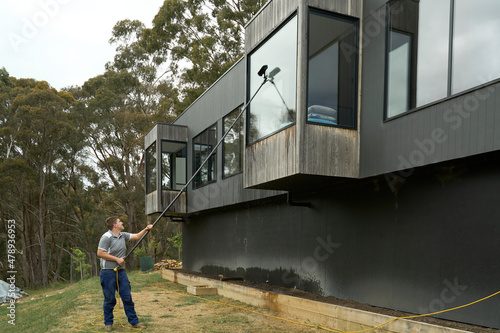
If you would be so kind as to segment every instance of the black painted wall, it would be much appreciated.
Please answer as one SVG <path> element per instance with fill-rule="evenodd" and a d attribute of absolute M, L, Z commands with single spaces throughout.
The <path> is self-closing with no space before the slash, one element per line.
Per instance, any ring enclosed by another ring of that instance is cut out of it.
<path fill-rule="evenodd" d="M 191 217 L 183 228 L 183 261 L 186 269 L 230 276 L 243 276 L 248 280 L 301 289 L 324 295 L 415 313 L 428 313 L 465 304 L 500 290 L 500 220 L 500 161 L 499 156 L 490 154 L 408 171 L 399 182 L 389 184 L 385 176 L 352 182 L 315 193 L 299 193 L 300 201 L 312 201 L 313 208 L 289 207 L 284 196 L 273 197 L 250 206 L 240 206 Z M 500 295 L 464 309 L 442 314 L 441 318 L 491 327 L 500 328 Z"/>

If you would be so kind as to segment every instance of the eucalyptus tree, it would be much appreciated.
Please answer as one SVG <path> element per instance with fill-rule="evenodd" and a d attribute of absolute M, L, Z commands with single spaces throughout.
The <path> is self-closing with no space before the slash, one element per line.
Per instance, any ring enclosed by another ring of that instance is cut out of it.
<path fill-rule="evenodd" d="M 163 92 L 168 92 L 164 100 L 168 101 L 167 105 L 178 115 L 237 61 L 243 55 L 244 37 L 244 26 L 264 4 L 266 0 L 233 0 L 229 1 L 213 0 L 165 0 L 154 19 L 152 29 L 142 28 L 136 43 L 147 54 L 154 55 L 154 65 L 159 71 L 160 84 L 159 89 Z M 128 30 L 119 30 L 115 28 L 115 36 L 123 36 L 123 32 Z M 118 22 L 117 27 L 126 25 L 126 21 Z"/>
<path fill-rule="evenodd" d="M 2 159 L 0 165 L 2 170 L 1 181 L 5 187 L 2 193 L 2 211 L 15 219 L 20 240 L 20 251 L 23 255 L 18 258 L 22 264 L 23 277 L 27 286 L 48 285 L 49 275 L 54 269 L 52 258 L 53 254 L 48 247 L 50 235 L 57 229 L 59 204 L 57 187 L 62 185 L 55 168 L 68 156 L 69 146 L 74 139 L 76 131 L 70 119 L 71 109 L 75 101 L 70 93 L 52 88 L 47 82 L 30 79 L 21 79 L 9 78 L 10 84 L 2 84 L 0 91 L 2 103 L 2 124 L 0 132 L 2 151 Z"/>

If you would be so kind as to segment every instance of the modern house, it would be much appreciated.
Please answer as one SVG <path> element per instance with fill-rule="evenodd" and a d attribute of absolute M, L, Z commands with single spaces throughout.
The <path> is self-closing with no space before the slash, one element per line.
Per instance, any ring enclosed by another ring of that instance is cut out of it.
<path fill-rule="evenodd" d="M 417 314 L 439 311 L 474 301 L 500 291 L 500 0 L 269 0 L 245 28 L 245 55 L 171 124 L 157 124 L 146 136 L 147 173 L 146 214 L 160 214 L 199 167 L 230 126 L 235 123 L 222 143 L 166 215 L 183 222 L 183 264 L 188 270 L 230 276 L 292 288 Z M 500 329 L 500 295 L 465 308 L 436 315 L 441 318 Z M 252 97 L 241 118 L 236 117 Z"/>

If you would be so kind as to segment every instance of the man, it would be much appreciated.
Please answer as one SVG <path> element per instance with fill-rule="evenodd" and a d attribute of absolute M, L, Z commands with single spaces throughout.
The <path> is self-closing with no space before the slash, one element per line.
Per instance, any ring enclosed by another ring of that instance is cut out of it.
<path fill-rule="evenodd" d="M 104 323 L 107 330 L 113 330 L 113 310 L 116 303 L 115 292 L 119 286 L 119 293 L 122 300 L 123 306 L 129 322 L 135 328 L 143 328 L 140 324 L 134 308 L 134 304 L 132 300 L 130 284 L 124 266 L 125 262 L 126 248 L 125 242 L 129 240 L 139 240 L 147 231 L 152 229 L 153 225 L 149 225 L 139 233 L 134 234 L 123 232 L 124 228 L 123 223 L 118 217 L 109 217 L 106 221 L 109 230 L 101 236 L 98 247 L 97 254 L 101 262 L 100 280 L 104 296 L 103 308 L 104 314 Z M 117 272 L 114 270 L 117 266 Z M 118 287 L 117 284 L 117 276 L 118 278 Z"/>

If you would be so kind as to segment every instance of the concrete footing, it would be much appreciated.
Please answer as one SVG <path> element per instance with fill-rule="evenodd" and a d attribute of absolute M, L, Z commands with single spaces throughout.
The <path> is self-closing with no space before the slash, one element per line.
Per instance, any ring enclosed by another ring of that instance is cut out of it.
<path fill-rule="evenodd" d="M 246 303 L 251 305 L 268 309 L 281 313 L 290 315 L 301 321 L 344 332 L 350 332 L 368 329 L 389 321 L 395 317 L 344 307 L 337 305 L 319 302 L 301 298 L 264 291 L 231 283 L 186 274 L 175 270 L 163 269 L 161 272 L 164 279 L 191 287 L 190 290 L 194 290 L 193 287 L 215 288 L 219 295 Z M 398 319 L 370 332 L 385 333 L 417 332 L 428 333 L 463 333 L 467 331 L 450 328 L 404 319 Z"/>

